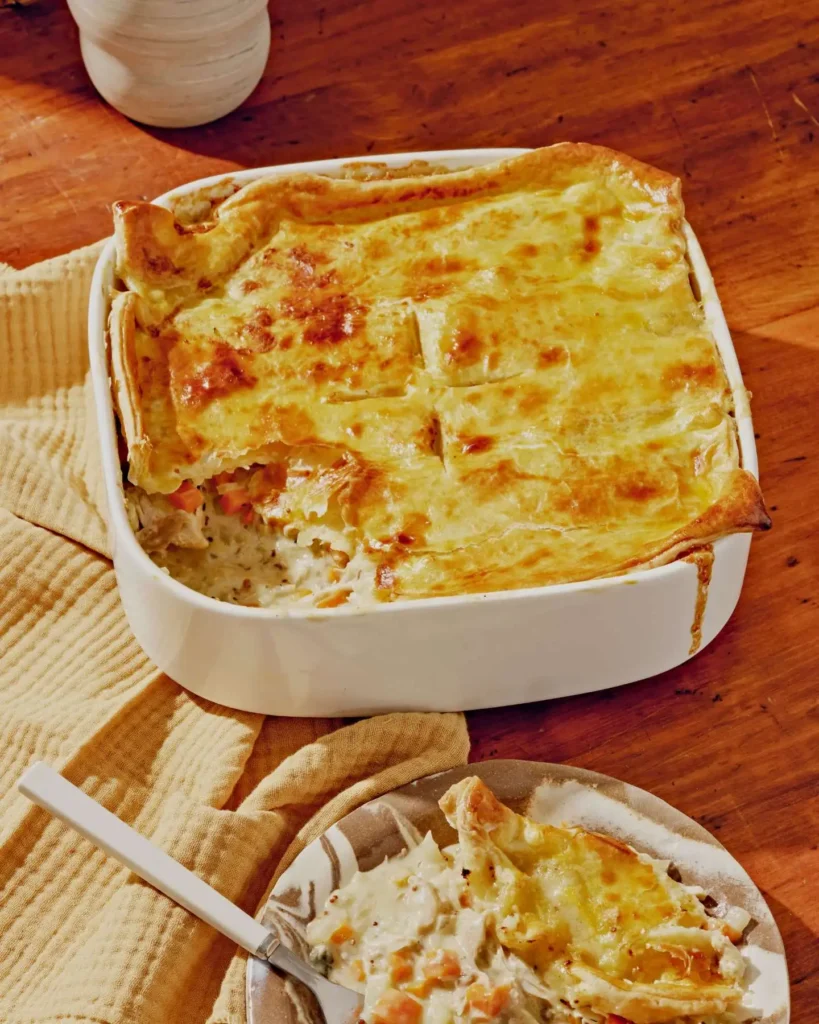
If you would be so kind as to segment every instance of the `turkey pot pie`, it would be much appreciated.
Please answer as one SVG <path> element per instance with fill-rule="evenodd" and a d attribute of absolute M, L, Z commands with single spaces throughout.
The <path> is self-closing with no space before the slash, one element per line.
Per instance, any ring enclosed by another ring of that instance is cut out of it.
<path fill-rule="evenodd" d="M 443 812 L 458 834 L 458 845 L 441 851 L 430 835 L 416 848 L 352 879 L 334 894 L 306 931 L 312 959 L 334 981 L 364 993 L 364 1024 L 489 1024 L 732 1024 L 755 1016 L 743 1006 L 745 963 L 737 946 L 751 918 L 742 908 L 722 906 L 706 912 L 704 891 L 669 877 L 669 866 L 611 838 L 576 827 L 554 827 L 517 815 L 498 801 L 481 780 L 469 777 L 451 788 L 440 801 Z"/>
<path fill-rule="evenodd" d="M 256 181 L 213 203 L 193 221 L 149 203 L 116 203 L 117 269 L 122 288 L 113 297 L 110 332 L 114 388 L 128 462 L 127 503 L 138 539 L 155 562 L 180 581 L 209 596 L 241 604 L 331 606 L 526 588 L 615 575 L 668 562 L 725 534 L 770 526 L 757 481 L 741 468 L 730 390 L 712 337 L 690 283 L 678 179 L 608 149 L 568 142 L 474 169 L 351 181 L 303 173 Z"/>

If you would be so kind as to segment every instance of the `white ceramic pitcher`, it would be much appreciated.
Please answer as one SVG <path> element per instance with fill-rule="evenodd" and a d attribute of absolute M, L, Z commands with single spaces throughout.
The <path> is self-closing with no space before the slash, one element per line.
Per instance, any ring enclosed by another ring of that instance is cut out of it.
<path fill-rule="evenodd" d="M 270 47 L 270 28 L 266 0 L 67 0 L 79 29 L 82 55 L 91 80 L 104 99 L 129 118 L 150 125 L 164 127 L 186 127 L 206 123 L 233 111 L 253 90 L 262 76 Z"/>

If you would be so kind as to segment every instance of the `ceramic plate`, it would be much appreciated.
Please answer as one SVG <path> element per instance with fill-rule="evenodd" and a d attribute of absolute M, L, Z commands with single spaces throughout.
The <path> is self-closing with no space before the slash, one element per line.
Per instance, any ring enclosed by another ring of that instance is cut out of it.
<path fill-rule="evenodd" d="M 428 830 L 441 846 L 451 843 L 455 836 L 436 803 L 451 784 L 469 775 L 481 776 L 502 802 L 538 821 L 555 824 L 570 823 L 611 835 L 652 856 L 673 862 L 685 883 L 699 885 L 719 902 L 725 901 L 746 909 L 754 919 L 741 948 L 748 965 L 749 1004 L 760 1013 L 759 1024 L 789 1024 L 789 988 L 784 948 L 775 921 L 762 896 L 746 872 L 709 832 L 671 806 L 646 792 L 606 776 L 567 766 L 511 760 L 479 763 L 421 779 L 366 804 L 345 817 L 304 850 L 279 880 L 263 910 L 262 923 L 277 930 L 286 944 L 303 955 L 306 951 L 304 929 L 334 889 L 346 883 L 356 870 L 367 870 L 418 842 Z M 247 965 L 248 1024 L 298 1024 L 304 1015 L 297 1013 L 292 986 L 262 962 L 251 958 Z"/>

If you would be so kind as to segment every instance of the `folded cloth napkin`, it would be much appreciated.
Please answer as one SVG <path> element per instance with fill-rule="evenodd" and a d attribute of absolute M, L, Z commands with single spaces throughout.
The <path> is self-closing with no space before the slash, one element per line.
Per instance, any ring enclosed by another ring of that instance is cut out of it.
<path fill-rule="evenodd" d="M 42 758 L 251 913 L 265 897 L 275 877 L 303 846 L 354 806 L 402 783 L 464 762 L 469 748 L 465 725 L 460 715 L 394 714 L 346 725 L 341 721 L 279 719 L 232 711 L 188 694 L 152 665 L 131 636 L 121 608 L 108 552 L 86 356 L 84 308 L 99 244 L 22 271 L 0 270 L 0 784 L 0 1019 L 5 1023 L 170 1024 L 244 1022 L 244 958 L 231 944 L 18 794 L 13 784 L 29 763 Z"/>

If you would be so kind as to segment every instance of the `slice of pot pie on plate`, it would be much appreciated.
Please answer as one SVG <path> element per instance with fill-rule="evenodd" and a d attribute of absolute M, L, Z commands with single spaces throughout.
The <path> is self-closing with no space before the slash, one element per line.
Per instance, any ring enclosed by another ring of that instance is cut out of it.
<path fill-rule="evenodd" d="M 473 169 L 384 180 L 347 180 L 300 173 L 258 180 L 209 206 L 202 220 L 181 224 L 169 210 L 147 203 L 116 204 L 117 270 L 123 287 L 114 296 L 110 326 L 114 390 L 128 457 L 128 502 L 136 534 L 159 566 L 201 592 L 240 604 L 330 606 L 514 589 L 609 576 L 661 564 L 728 533 L 769 526 L 757 480 L 741 466 L 732 398 L 716 345 L 690 282 L 678 179 L 603 147 L 565 143 Z"/>
<path fill-rule="evenodd" d="M 733 1024 L 748 1017 L 744 1006 L 746 964 L 736 945 L 751 918 L 741 907 L 722 908 L 725 916 L 712 917 L 704 906 L 705 892 L 669 877 L 668 866 L 614 839 L 578 827 L 545 825 L 519 815 L 500 803 L 483 781 L 472 776 L 456 784 L 443 796 L 440 806 L 457 833 L 457 845 L 441 850 L 429 834 L 417 847 L 353 878 L 333 895 L 306 930 L 312 958 L 336 981 L 365 993 L 364 1018 L 367 1024 L 450 1024 L 455 1021 L 572 1024 Z"/>

